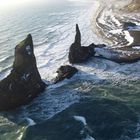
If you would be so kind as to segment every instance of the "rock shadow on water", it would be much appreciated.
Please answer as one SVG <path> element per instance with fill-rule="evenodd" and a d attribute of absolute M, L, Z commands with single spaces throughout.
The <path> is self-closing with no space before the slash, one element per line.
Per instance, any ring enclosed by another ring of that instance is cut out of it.
<path fill-rule="evenodd" d="M 133 110 L 120 101 L 116 101 L 105 99 L 88 99 L 84 99 L 79 102 L 80 103 L 75 103 L 65 110 L 57 114 L 53 117 L 50 119 L 40 124 L 35 125 L 28 128 L 25 135 L 24 134 L 23 140 L 82 140 L 90 137 L 90 138 L 98 140 L 122 140 L 131 139 L 135 137 L 135 132 L 137 128 L 138 118 L 138 117 L 134 110 Z"/>

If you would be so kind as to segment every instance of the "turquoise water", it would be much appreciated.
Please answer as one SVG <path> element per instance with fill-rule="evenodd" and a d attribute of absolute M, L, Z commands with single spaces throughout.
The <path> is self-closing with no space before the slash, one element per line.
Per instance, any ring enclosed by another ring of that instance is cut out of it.
<path fill-rule="evenodd" d="M 68 53 L 69 47 L 73 41 L 75 33 L 75 24 L 78 23 L 82 33 L 82 44 L 87 45 L 93 42 L 98 43 L 103 43 L 103 39 L 96 34 L 93 25 L 92 20 L 99 6 L 98 2 L 81 2 L 81 3 L 74 1 L 66 1 L 59 5 L 54 5 L 50 7 L 44 4 L 37 7 L 29 6 L 15 9 L 11 11 L 3 11 L 0 15 L 0 75 L 0 79 L 4 78 L 8 74 L 12 67 L 12 63 L 14 58 L 14 49 L 17 43 L 25 37 L 28 33 L 32 34 L 33 38 L 38 68 L 43 80 L 47 83 L 51 83 L 55 75 L 56 69 L 63 64 L 68 64 Z M 29 105 L 23 106 L 13 111 L 0 113 L 0 140 L 21 140 L 29 125 L 32 125 L 42 123 L 56 114 L 67 108 L 72 104 L 76 103 L 82 98 L 87 98 L 100 99 L 102 98 L 121 101 L 130 108 L 132 108 L 139 116 L 140 110 L 140 100 L 139 96 L 140 92 L 139 82 L 140 76 L 140 61 L 132 64 L 119 64 L 106 60 L 102 60 L 98 58 L 92 58 L 90 61 L 80 65 L 73 65 L 80 70 L 73 78 L 55 85 L 50 85 L 44 93 L 43 93 L 31 103 Z M 139 130 L 138 128 L 135 138 L 139 138 Z M 139 121 L 138 126 L 139 128 Z"/>

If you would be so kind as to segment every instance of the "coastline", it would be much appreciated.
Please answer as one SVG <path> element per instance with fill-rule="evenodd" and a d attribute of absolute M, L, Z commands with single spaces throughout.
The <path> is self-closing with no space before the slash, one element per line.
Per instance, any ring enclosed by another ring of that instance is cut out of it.
<path fill-rule="evenodd" d="M 94 34 L 98 34 L 96 35 L 103 40 L 103 43 L 110 44 L 114 44 L 111 42 L 113 41 L 105 37 L 105 35 L 102 29 L 104 29 L 100 26 L 100 22 L 99 24 L 98 20 L 101 16 L 105 8 L 105 3 L 103 3 L 99 0 L 98 1 L 98 7 L 96 11 L 93 15 L 92 20 L 92 31 L 96 33 Z"/>
<path fill-rule="evenodd" d="M 71 79 L 66 79 L 62 82 L 55 85 L 51 83 L 56 74 L 56 68 L 61 65 L 68 64 L 67 56 L 70 44 L 73 40 L 75 34 L 74 25 L 79 22 L 82 33 L 82 40 L 84 44 L 95 41 L 95 44 L 107 42 L 111 44 L 111 40 L 107 39 L 102 29 L 98 24 L 98 20 L 104 11 L 105 7 L 104 4 L 99 1 L 95 1 L 95 7 L 91 6 L 92 11 L 85 7 L 83 11 L 83 7 L 76 12 L 73 8 L 71 11 L 62 11 L 50 13 L 50 16 L 43 18 L 45 17 L 34 19 L 29 25 L 37 27 L 31 29 L 37 31 L 33 33 L 35 44 L 35 54 L 38 65 L 38 69 L 44 82 L 49 85 L 42 94 L 41 94 L 29 104 L 11 112 L 1 112 L 1 129 L 0 138 L 5 139 L 16 139 L 23 140 L 26 134 L 28 133 L 27 140 L 32 135 L 34 140 L 36 137 L 37 139 L 39 132 L 43 138 L 42 130 L 47 137 L 51 137 L 50 139 L 54 139 L 46 131 L 51 133 L 53 136 L 59 136 L 65 140 L 64 135 L 57 134 L 57 132 L 70 132 L 69 137 L 73 133 L 71 130 L 78 130 L 75 124 L 85 125 L 78 133 L 79 134 L 85 130 L 85 134 L 89 134 L 85 140 L 89 139 L 92 140 L 97 137 L 93 132 L 104 125 L 104 129 L 101 131 L 110 136 L 110 131 L 106 132 L 111 124 L 117 134 L 118 134 L 118 124 L 123 124 L 125 129 L 127 130 L 127 125 L 131 126 L 129 119 L 133 114 L 135 119 L 135 112 L 139 114 L 140 106 L 139 94 L 140 88 L 139 84 L 140 76 L 140 70 L 139 72 L 140 61 L 132 64 L 119 64 L 109 60 L 97 58 L 91 58 L 91 60 L 82 64 L 75 64 L 74 67 L 78 68 L 79 72 Z M 89 123 L 90 118 L 94 118 L 96 113 L 95 125 L 98 121 L 97 127 Z M 51 21 L 51 17 L 58 20 L 53 21 L 49 26 L 45 25 L 48 19 Z M 136 121 L 134 125 L 140 135 L 139 130 L 140 123 Z M 117 117 L 125 118 L 121 122 L 120 118 L 116 121 L 116 114 L 121 114 Z M 110 118 L 115 118 L 115 121 L 108 121 L 106 124 L 106 118 Z M 44 28 L 36 25 L 34 21 L 40 21 L 38 25 L 44 25 Z M 93 99 L 93 105 L 88 106 L 90 102 L 87 99 Z M 38 16 L 47 13 L 46 8 Z M 69 118 L 74 120 L 70 121 L 70 125 L 66 123 Z M 82 99 L 86 100 L 86 104 L 81 104 Z M 28 79 L 28 75 L 24 75 L 23 79 Z M 76 109 L 74 104 L 79 104 L 80 106 Z M 53 127 L 47 127 L 49 121 Z M 27 47 L 27 54 L 30 54 L 29 47 Z M 30 127 L 38 131 L 30 131 Z M 103 135 L 99 132 L 99 136 L 103 139 Z M 93 34 L 97 35 L 97 38 L 93 37 Z M 94 116 L 90 116 L 90 110 Z M 129 133 L 128 136 L 121 135 L 123 137 L 129 137 Z M 93 31 L 88 31 L 91 27 Z M 70 112 L 70 114 L 65 114 L 65 112 Z M 12 87 L 10 84 L 9 86 L 10 90 Z M 57 131 L 53 130 L 58 127 Z M 91 20 L 91 15 L 93 16 L 92 21 Z M 58 119 L 60 123 L 56 123 Z M 83 124 L 81 120 L 85 120 Z M 44 19 L 47 19 L 43 24 Z M 70 128 L 70 131 L 69 130 L 64 128 Z M 63 25 L 61 22 L 63 19 Z M 130 115 L 128 112 L 130 109 Z M 124 122 L 127 122 L 126 126 Z M 117 135 L 114 139 L 117 139 Z M 93 126 L 95 129 L 92 130 Z M 32 30 L 27 30 L 28 32 Z M 66 124 L 64 121 L 65 118 Z M 73 129 L 70 126 L 73 126 Z M 55 139 L 58 140 L 58 137 Z"/>
<path fill-rule="evenodd" d="M 138 0 L 132 0 L 129 4 L 124 7 L 125 8 L 124 11 L 129 12 L 139 12 L 140 10 L 140 1 Z"/>
<path fill-rule="evenodd" d="M 103 3 L 102 5 L 100 1 L 98 1 L 98 2 L 97 6 L 98 4 L 97 8 L 92 16 L 92 21 L 91 19 L 92 26 L 92 30 L 96 35 L 102 39 L 104 40 L 102 41 L 106 41 L 103 36 L 103 34 L 101 30 L 98 29 L 100 29 L 98 25 L 97 20 L 100 14 L 100 12 L 101 14 L 103 9 L 104 9 Z"/>
<path fill-rule="evenodd" d="M 128 14 L 127 12 L 122 9 L 126 9 L 124 8 L 132 3 L 132 0 L 130 0 L 126 2 L 122 3 L 122 5 L 119 5 L 121 6 L 116 8 L 113 4 L 109 6 L 106 7 L 105 3 L 103 3 L 99 0 L 98 3 L 99 1 L 99 5 L 95 13 L 94 15 L 93 13 L 92 23 L 93 27 L 92 28 L 93 32 L 95 32 L 99 37 L 103 39 L 103 43 L 104 42 L 110 45 L 116 46 L 116 41 L 114 41 L 114 36 L 111 36 L 107 34 L 110 32 L 106 33 L 108 32 L 104 32 L 104 25 L 99 22 L 100 18 L 102 18 L 102 16 L 104 17 L 103 13 L 104 14 L 106 14 L 106 11 L 111 11 L 112 9 L 113 13 L 116 13 L 113 16 L 119 21 L 117 22 L 122 22 L 122 17 L 124 16 L 128 17 L 127 16 L 129 17 L 129 14 L 131 15 L 134 13 L 130 13 Z M 117 15 L 121 14 L 122 16 L 121 18 Z M 124 40 L 123 40 L 124 42 L 126 41 Z M 131 22 L 131 17 L 130 20 Z M 124 44 L 126 44 L 125 42 Z"/>

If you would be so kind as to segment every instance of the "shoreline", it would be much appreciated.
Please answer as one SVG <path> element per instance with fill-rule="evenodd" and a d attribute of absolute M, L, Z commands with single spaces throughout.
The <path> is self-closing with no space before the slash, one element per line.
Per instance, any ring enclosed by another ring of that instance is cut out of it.
<path fill-rule="evenodd" d="M 125 8 L 124 11 L 127 12 L 131 12 L 129 13 L 134 12 L 139 12 L 140 10 L 140 1 L 138 0 L 131 0 L 129 4 L 124 7 Z"/>
<path fill-rule="evenodd" d="M 129 2 L 123 3 L 123 6 L 121 5 L 122 6 L 117 9 L 114 9 L 113 5 L 109 6 L 111 7 L 106 7 L 105 3 L 101 3 L 101 1 L 99 0 L 98 3 L 99 1 L 99 5 L 96 11 L 98 13 L 93 14 L 92 23 L 92 28 L 93 32 L 95 32 L 103 41 L 104 42 L 110 45 L 112 45 L 116 46 L 115 42 L 113 37 L 109 36 L 108 37 L 104 31 L 103 32 L 104 25 L 100 25 L 102 24 L 98 21 L 102 15 L 104 11 L 104 10 L 108 9 L 107 11 L 111 10 L 115 10 L 115 12 L 119 14 L 120 13 L 121 15 L 123 11 L 121 7 L 126 8 L 124 7 L 130 4 L 131 4 L 132 0 L 127 1 Z M 126 13 L 127 15 L 126 11 L 125 10 L 123 14 L 124 14 Z"/>
<path fill-rule="evenodd" d="M 97 9 L 96 9 L 94 14 L 92 16 L 92 21 L 91 19 L 92 24 L 91 22 L 92 26 L 92 31 L 99 37 L 104 41 L 105 41 L 102 35 L 101 36 L 102 33 L 99 29 L 98 25 L 97 24 L 97 19 L 101 11 L 104 9 L 103 6 L 100 1 L 98 1 L 98 5 Z"/>
<path fill-rule="evenodd" d="M 92 31 L 96 33 L 95 34 L 103 40 L 103 43 L 112 44 L 112 41 L 106 38 L 104 33 L 102 29 L 99 24 L 98 20 L 101 15 L 102 14 L 104 9 L 105 9 L 105 5 L 103 3 L 102 5 L 100 1 L 98 1 L 98 7 L 95 13 L 96 14 L 93 14 L 92 18 L 93 16 L 92 21 Z"/>

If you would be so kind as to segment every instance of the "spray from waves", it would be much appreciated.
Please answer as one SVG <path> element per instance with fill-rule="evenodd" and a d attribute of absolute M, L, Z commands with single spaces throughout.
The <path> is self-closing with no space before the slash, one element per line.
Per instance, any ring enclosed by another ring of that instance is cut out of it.
<path fill-rule="evenodd" d="M 139 69 L 140 61 L 133 64 L 120 64 L 106 60 L 97 58 L 93 58 L 85 64 L 77 65 L 73 65 L 80 70 L 78 74 L 74 76 L 71 80 L 67 81 L 67 80 L 61 83 L 56 85 L 52 85 L 41 95 L 30 104 L 21 108 L 20 107 L 19 119 L 24 118 L 29 123 L 26 125 L 33 125 L 35 121 L 35 123 L 39 123 L 51 117 L 60 112 L 68 107 L 72 104 L 79 101 L 81 97 L 81 93 L 85 93 L 91 90 L 94 84 L 106 81 L 117 84 L 119 83 L 128 84 L 129 80 L 135 81 L 140 79 L 140 74 Z M 93 42 L 102 43 L 103 39 L 98 37 L 91 29 L 92 24 L 90 19 L 95 11 L 99 7 L 94 4 L 94 8 L 90 6 L 84 8 L 78 9 L 76 8 L 69 11 L 53 12 L 48 14 L 50 23 L 45 22 L 46 26 L 42 25 L 42 21 L 41 18 L 45 19 L 45 16 L 37 18 L 38 23 L 37 24 L 38 26 L 35 31 L 33 27 L 31 30 L 33 33 L 33 37 L 35 37 L 35 55 L 36 53 L 38 67 L 42 77 L 46 80 L 52 81 L 55 76 L 55 71 L 59 66 L 64 64 L 68 64 L 68 55 L 69 47 L 74 40 L 75 30 L 75 24 L 78 23 L 80 27 L 82 35 L 82 44 L 87 45 Z M 115 16 L 111 15 L 112 11 L 111 10 L 106 13 L 103 12 L 104 14 L 100 20 L 104 23 L 104 32 L 107 33 L 112 30 L 118 29 L 121 25 L 120 21 Z M 25 131 L 19 131 L 23 133 L 18 133 L 18 134 L 20 140 Z M 89 135 L 85 140 L 94 140 Z M 88 80 L 93 82 L 89 84 Z M 30 24 L 33 25 L 32 23 L 33 17 Z M 108 96 L 106 92 L 104 96 Z M 16 131 L 20 128 L 15 128 Z M 31 32 L 29 30 L 24 32 Z M 39 15 L 43 15 L 42 13 Z M 108 17 L 110 17 L 108 21 Z M 87 80 L 85 83 L 85 79 Z"/>
<path fill-rule="evenodd" d="M 12 30 L 4 30 L 1 32 L 5 32 L 1 38 L 0 36 L 0 41 L 6 41 L 6 48 L 3 46 L 2 50 L 4 50 L 5 54 L 3 55 L 13 58 L 13 54 L 11 50 L 16 44 L 18 42 L 24 38 L 24 34 L 29 33 L 33 35 L 35 46 L 35 53 L 39 70 L 43 79 L 51 81 L 54 78 L 56 70 L 60 65 L 68 63 L 68 57 L 67 59 L 69 47 L 73 41 L 75 33 L 75 24 L 78 23 L 83 31 L 83 42 L 88 44 L 92 42 L 92 39 L 86 35 L 93 36 L 92 31 L 88 29 L 91 25 L 90 22 L 90 18 L 92 14 L 93 10 L 92 5 L 87 4 L 85 7 L 85 3 L 79 6 L 72 3 L 71 2 L 68 6 L 48 12 L 45 6 L 45 9 L 38 10 L 37 12 L 32 9 L 26 16 L 26 12 L 24 12 L 24 15 L 20 17 L 20 14 L 13 15 L 6 18 L 8 21 L 11 20 L 10 24 L 6 24 L 8 26 L 4 27 Z M 75 87 L 73 81 L 64 81 L 64 83 L 54 86 L 53 85 L 49 88 L 30 104 L 26 106 L 20 108 L 13 113 L 10 112 L 1 114 L 1 115 L 6 114 L 6 117 L 10 120 L 6 120 L 9 122 L 11 119 L 14 123 L 14 118 L 18 118 L 15 123 L 8 125 L 4 122 L 5 126 L 8 126 L 9 133 L 2 127 L 6 134 L 5 136 L 0 132 L 0 137 L 4 139 L 22 139 L 27 127 L 43 121 L 50 118 L 59 112 L 60 112 L 68 107 L 72 104 L 79 101 L 81 95 L 78 90 L 78 86 Z M 4 67 L 1 67 L 0 78 L 6 77 L 11 69 L 10 65 L 12 63 L 9 58 L 5 57 L 0 57 L 0 67 L 3 64 Z M 22 125 L 18 125 L 18 120 L 25 123 Z M 6 35 L 10 36 L 11 40 L 7 41 L 6 40 L 7 36 Z M 8 46 L 9 43 L 12 47 Z M 15 18 L 9 18 L 13 16 Z M 6 53 L 10 50 L 10 53 Z M 19 20 L 14 20 L 17 18 Z M 87 22 L 82 22 L 85 20 Z M 9 67 L 6 69 L 7 65 Z M 1 120 L 4 121 L 4 119 Z"/>
<path fill-rule="evenodd" d="M 28 122 L 28 126 L 32 126 L 36 124 L 34 121 L 35 120 L 31 120 L 33 119 L 27 117 L 26 119 Z"/>

